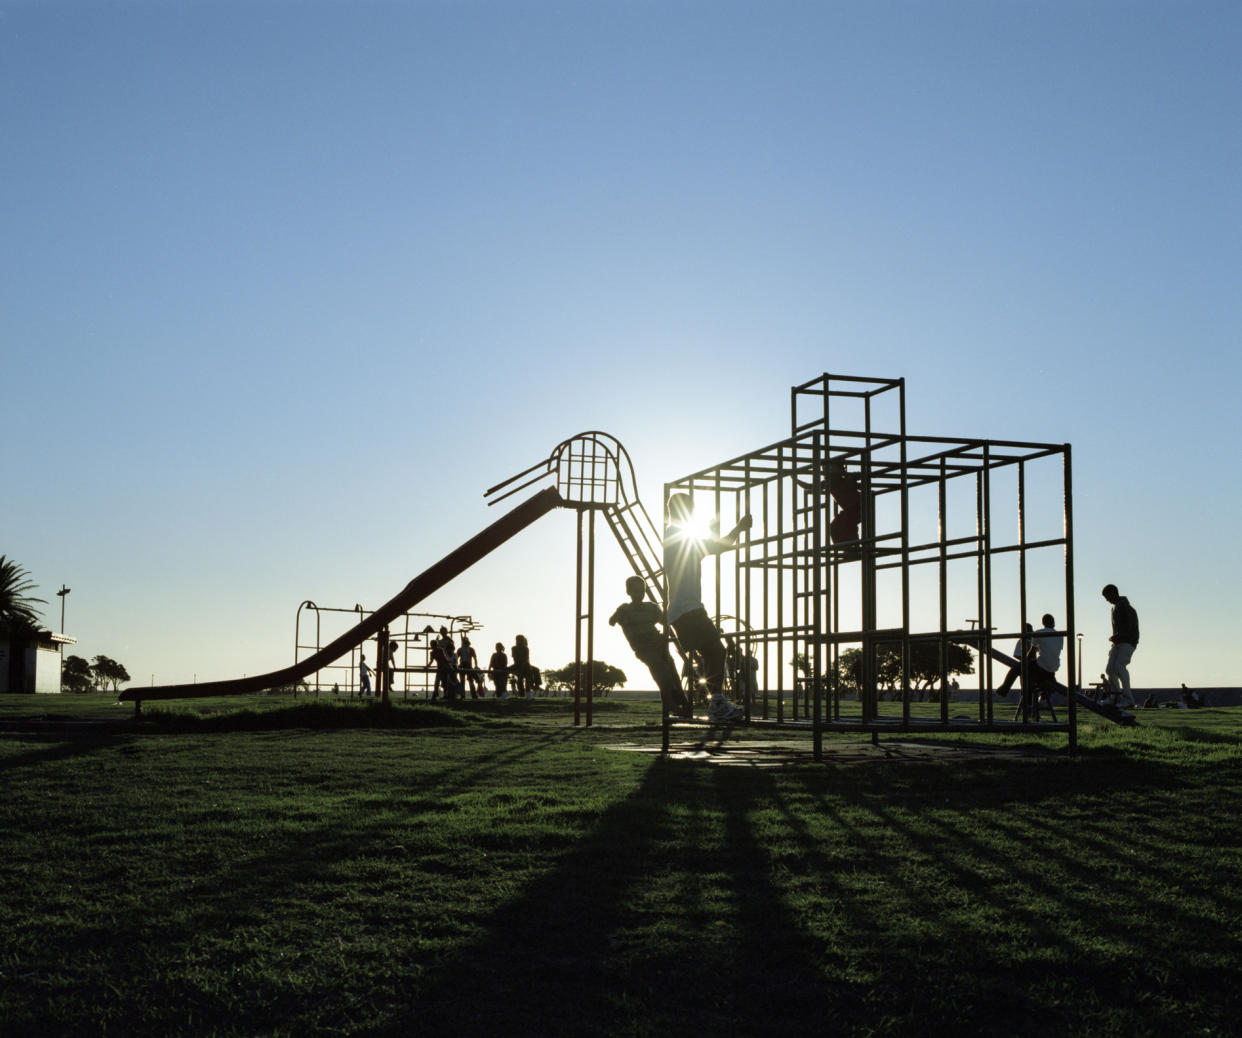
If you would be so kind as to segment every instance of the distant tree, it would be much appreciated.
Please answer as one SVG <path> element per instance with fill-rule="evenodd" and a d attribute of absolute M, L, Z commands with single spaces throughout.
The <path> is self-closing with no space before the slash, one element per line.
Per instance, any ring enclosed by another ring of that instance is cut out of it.
<path fill-rule="evenodd" d="M 62 689 L 71 692 L 84 692 L 91 691 L 94 686 L 94 676 L 87 660 L 79 656 L 71 655 L 65 658 L 62 667 Z"/>
<path fill-rule="evenodd" d="M 941 669 L 940 646 L 938 642 L 923 641 L 912 643 L 910 668 L 912 681 L 915 687 L 922 690 L 928 690 L 931 685 L 940 681 L 942 677 Z M 945 646 L 946 654 L 944 672 L 946 678 L 955 674 L 967 674 L 973 672 L 974 656 L 967 647 L 951 642 Z"/>
<path fill-rule="evenodd" d="M 625 685 L 627 680 L 625 673 L 618 668 L 596 659 L 592 664 L 592 692 L 606 696 L 613 688 Z M 575 676 L 575 666 L 572 662 L 561 668 L 544 670 L 542 676 L 545 688 L 549 691 L 571 692 L 574 688 Z"/>
<path fill-rule="evenodd" d="M 93 658 L 91 669 L 95 684 L 102 692 L 110 689 L 117 692 L 121 683 L 131 681 L 130 676 L 124 666 L 108 657 L 103 655 L 98 655 Z"/>
<path fill-rule="evenodd" d="M 17 633 L 28 633 L 38 628 L 41 614 L 34 608 L 36 604 L 46 604 L 45 600 L 33 597 L 29 593 L 37 587 L 29 578 L 28 572 L 15 562 L 0 554 L 0 629 Z"/>
<path fill-rule="evenodd" d="M 940 644 L 933 641 L 917 641 L 911 643 L 910 677 L 913 688 L 925 692 L 941 678 Z M 894 689 L 900 684 L 902 673 L 901 647 L 899 643 L 884 643 L 876 646 L 876 682 L 878 688 Z M 850 648 L 840 654 L 838 662 L 841 688 L 860 689 L 863 684 L 863 654 L 860 648 Z M 946 647 L 945 676 L 972 673 L 975 659 L 969 648 L 950 642 Z"/>
<path fill-rule="evenodd" d="M 837 671 L 839 687 L 843 690 L 848 689 L 856 691 L 862 689 L 862 651 L 858 648 L 849 648 L 840 653 L 837 662 Z"/>

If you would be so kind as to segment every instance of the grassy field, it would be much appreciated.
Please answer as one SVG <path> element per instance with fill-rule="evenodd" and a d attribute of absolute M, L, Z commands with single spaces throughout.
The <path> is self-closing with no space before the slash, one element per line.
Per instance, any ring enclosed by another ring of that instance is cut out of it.
<path fill-rule="evenodd" d="M 808 763 L 802 734 L 700 728 L 677 731 L 682 757 L 617 749 L 660 745 L 655 705 L 617 699 L 599 703 L 591 730 L 569 726 L 566 701 L 379 707 L 257 699 L 144 707 L 143 721 L 100 697 L 0 697 L 0 843 L 6 881 L 0 894 L 0 1035 L 657 1035 L 675 1029 L 737 1035 L 1231 1035 L 1242 1018 L 1242 827 L 1236 802 L 1242 771 L 1242 708 L 1143 711 L 1134 730 L 1083 721 L 1078 755 L 1068 756 L 1065 736 L 891 739 L 876 747 L 856 737 L 828 737 L 825 763 Z"/>

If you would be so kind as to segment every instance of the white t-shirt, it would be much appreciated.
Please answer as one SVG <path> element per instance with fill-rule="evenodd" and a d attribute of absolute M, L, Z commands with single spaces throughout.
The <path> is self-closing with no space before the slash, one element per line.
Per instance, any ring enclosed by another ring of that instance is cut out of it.
<path fill-rule="evenodd" d="M 1034 634 L 1034 644 L 1036 648 L 1036 662 L 1041 668 L 1050 673 L 1056 673 L 1060 665 L 1060 658 L 1064 641 L 1063 637 L 1052 633 L 1052 629 L 1044 627 Z"/>
<path fill-rule="evenodd" d="M 671 624 L 695 608 L 703 608 L 701 585 L 701 564 L 707 553 L 702 542 L 677 527 L 669 526 L 665 531 L 663 550 L 663 563 L 668 586 L 669 599 L 667 613 L 668 619 Z"/>

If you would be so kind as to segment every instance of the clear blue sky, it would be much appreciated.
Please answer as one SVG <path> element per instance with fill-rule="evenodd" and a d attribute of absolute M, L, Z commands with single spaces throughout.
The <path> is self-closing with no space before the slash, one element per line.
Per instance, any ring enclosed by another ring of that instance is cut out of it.
<path fill-rule="evenodd" d="M 0 5 L 0 333 L 4 394 L 0 550 L 28 568 L 59 628 L 58 587 L 70 585 L 65 624 L 81 655 L 112 655 L 142 684 L 229 677 L 289 663 L 298 602 L 374 607 L 494 517 L 481 493 L 583 429 L 605 429 L 628 446 L 653 513 L 664 482 L 786 436 L 789 386 L 824 372 L 906 378 L 911 432 L 1074 444 L 1079 622 L 1089 675 L 1103 666 L 1108 628 L 1099 586 L 1115 581 L 1140 610 L 1144 635 L 1132 667 L 1136 685 L 1242 685 L 1233 645 L 1240 602 L 1237 396 L 1242 372 L 1242 7 L 1233 2 L 458 2 L 17 2 Z M 572 658 L 573 524 L 568 513 L 549 517 L 426 604 L 428 611 L 472 614 L 486 625 L 476 645 L 528 634 L 536 663 L 557 667 Z M 602 560 L 602 616 L 621 598 L 622 562 Z M 618 635 L 605 633 L 596 655 L 642 674 Z"/>

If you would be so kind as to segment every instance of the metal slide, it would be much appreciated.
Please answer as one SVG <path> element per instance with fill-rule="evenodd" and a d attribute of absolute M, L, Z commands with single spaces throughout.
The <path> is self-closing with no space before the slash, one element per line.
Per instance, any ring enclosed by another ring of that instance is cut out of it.
<path fill-rule="evenodd" d="M 554 487 L 543 490 L 493 523 L 412 580 L 401 592 L 363 621 L 309 657 L 281 670 L 237 679 L 187 684 L 129 688 L 120 694 L 120 700 L 126 702 L 254 693 L 295 683 L 336 660 L 368 639 L 539 518 L 564 503 L 558 490 Z"/>

